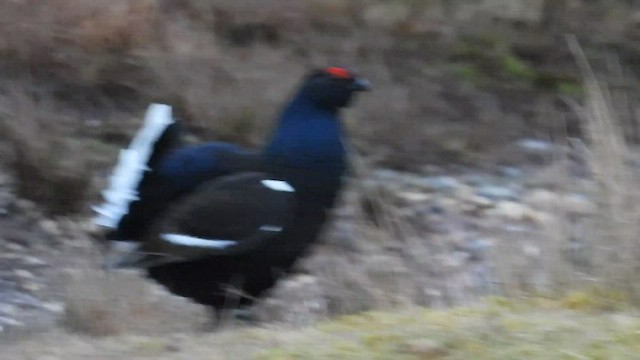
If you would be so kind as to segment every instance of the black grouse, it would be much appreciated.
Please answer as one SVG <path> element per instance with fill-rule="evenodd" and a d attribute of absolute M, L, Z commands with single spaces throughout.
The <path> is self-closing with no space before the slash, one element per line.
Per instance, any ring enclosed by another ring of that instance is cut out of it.
<path fill-rule="evenodd" d="M 127 149 L 122 150 L 117 164 L 110 179 L 110 187 L 103 192 L 105 203 L 94 209 L 98 214 L 94 222 L 110 229 L 105 238 L 121 253 L 118 257 L 108 259 L 105 265 L 109 268 L 136 267 L 146 269 L 148 276 L 166 287 L 173 293 L 212 307 L 217 312 L 223 309 L 249 306 L 294 265 L 316 239 L 337 196 L 347 169 L 347 161 L 340 123 L 340 109 L 349 106 L 355 92 L 369 90 L 368 81 L 339 66 L 312 71 L 306 76 L 294 97 L 284 108 L 269 141 L 262 150 L 251 151 L 232 144 L 218 142 L 187 146 L 181 146 L 178 123 L 173 120 L 171 107 L 153 103 L 147 111 L 145 122 Z"/>

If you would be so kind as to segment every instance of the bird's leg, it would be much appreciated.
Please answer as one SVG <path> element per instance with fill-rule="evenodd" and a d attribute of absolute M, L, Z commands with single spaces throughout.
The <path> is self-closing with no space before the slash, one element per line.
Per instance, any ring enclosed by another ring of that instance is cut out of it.
<path fill-rule="evenodd" d="M 234 321 L 239 321 L 247 325 L 254 325 L 259 322 L 257 317 L 251 309 L 251 305 L 247 305 L 247 301 L 250 304 L 257 299 L 251 297 L 242 290 L 242 283 L 240 278 L 235 278 L 235 286 L 228 286 L 225 290 L 226 294 L 224 307 L 221 311 L 221 322 L 227 323 L 231 323 Z"/>
<path fill-rule="evenodd" d="M 214 307 L 207 307 L 207 312 L 209 321 L 204 324 L 204 331 L 209 332 L 214 332 L 221 328 L 222 324 L 222 320 L 223 318 L 221 310 Z"/>
<path fill-rule="evenodd" d="M 234 310 L 234 311 L 233 315 L 235 319 L 244 323 L 252 325 L 256 325 L 259 321 L 257 317 L 250 307 L 246 306 L 247 307 L 240 307 Z"/>

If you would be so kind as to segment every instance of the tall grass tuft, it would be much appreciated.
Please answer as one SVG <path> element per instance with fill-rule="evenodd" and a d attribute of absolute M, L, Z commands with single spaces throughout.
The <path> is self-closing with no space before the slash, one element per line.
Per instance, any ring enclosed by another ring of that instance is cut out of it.
<path fill-rule="evenodd" d="M 613 105 L 613 100 L 608 88 L 597 78 L 577 40 L 573 37 L 568 37 L 568 43 L 572 52 L 583 75 L 586 98 L 580 114 L 584 131 L 589 143 L 589 162 L 596 184 L 595 193 L 598 204 L 597 216 L 592 220 L 586 241 L 591 260 L 590 279 L 596 282 L 597 287 L 626 295 L 631 299 L 637 299 L 640 294 L 640 284 L 637 277 L 640 261 L 640 243 L 637 238 L 640 233 L 640 195 L 637 190 L 639 178 L 637 169 L 632 166 L 633 153 L 632 147 L 625 135 L 623 122 Z"/>

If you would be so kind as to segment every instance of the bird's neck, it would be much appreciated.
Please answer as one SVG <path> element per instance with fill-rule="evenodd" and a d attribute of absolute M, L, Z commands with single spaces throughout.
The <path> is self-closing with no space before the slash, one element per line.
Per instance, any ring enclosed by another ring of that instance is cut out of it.
<path fill-rule="evenodd" d="M 328 109 L 317 106 L 303 91 L 291 101 L 282 113 L 278 124 L 269 142 L 264 150 L 264 155 L 271 161 L 291 167 L 318 169 L 343 169 L 345 160 L 345 152 L 341 137 L 342 132 L 340 124 L 338 111 L 334 109 Z"/>

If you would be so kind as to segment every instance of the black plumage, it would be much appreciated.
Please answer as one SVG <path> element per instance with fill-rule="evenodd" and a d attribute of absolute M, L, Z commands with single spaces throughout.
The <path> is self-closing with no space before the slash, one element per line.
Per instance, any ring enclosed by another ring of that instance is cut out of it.
<path fill-rule="evenodd" d="M 109 267 L 144 267 L 149 276 L 178 295 L 187 297 L 216 309 L 249 305 L 274 285 L 279 278 L 290 270 L 297 259 L 303 256 L 317 237 L 337 196 L 347 169 L 346 151 L 343 145 L 339 111 L 350 104 L 353 93 L 368 89 L 368 83 L 345 69 L 333 67 L 314 71 L 306 76 L 296 94 L 283 110 L 271 138 L 263 149 L 253 151 L 223 143 L 210 143 L 185 147 L 180 146 L 179 133 L 168 106 L 153 105 L 148 112 L 146 122 L 128 149 L 124 151 L 112 177 L 111 186 L 105 193 L 106 203 L 97 209 L 97 223 L 112 228 L 106 237 L 125 252 L 107 262 Z"/>

